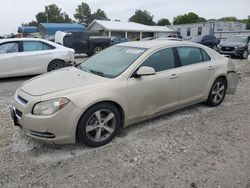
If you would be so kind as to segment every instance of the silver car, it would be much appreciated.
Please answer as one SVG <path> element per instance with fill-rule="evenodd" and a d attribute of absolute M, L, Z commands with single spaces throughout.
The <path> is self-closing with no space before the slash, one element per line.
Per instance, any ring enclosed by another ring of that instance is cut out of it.
<path fill-rule="evenodd" d="M 155 40 L 153 41 L 145 41 L 122 43 L 109 48 L 92 57 L 77 67 L 70 67 L 54 71 L 34 78 L 26 82 L 16 91 L 15 98 L 15 103 L 11 109 L 11 113 L 15 124 L 21 127 L 29 136 L 42 141 L 59 144 L 80 142 L 92 147 L 97 147 L 106 144 L 112 140 L 122 128 L 140 121 L 144 120 L 197 103 L 204 102 L 209 106 L 213 107 L 221 104 L 224 98 L 229 85 L 228 76 L 228 59 L 213 50 L 201 45 L 182 41 Z"/>

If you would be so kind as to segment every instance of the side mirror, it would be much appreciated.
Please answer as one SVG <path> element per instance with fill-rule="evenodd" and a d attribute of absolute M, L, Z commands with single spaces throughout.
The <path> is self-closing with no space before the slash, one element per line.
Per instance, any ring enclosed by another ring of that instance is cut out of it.
<path fill-rule="evenodd" d="M 136 73 L 137 77 L 144 76 L 146 76 L 155 75 L 156 73 L 154 69 L 154 68 L 146 66 L 142 66 L 144 67 L 140 67 L 138 71 Z"/>

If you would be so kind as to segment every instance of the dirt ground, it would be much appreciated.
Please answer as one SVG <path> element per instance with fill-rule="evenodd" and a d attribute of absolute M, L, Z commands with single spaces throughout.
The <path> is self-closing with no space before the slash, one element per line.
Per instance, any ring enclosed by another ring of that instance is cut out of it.
<path fill-rule="evenodd" d="M 238 70 L 243 74 L 236 95 L 228 95 L 222 105 L 216 108 L 209 108 L 200 104 L 132 126 L 123 130 L 122 134 L 106 146 L 94 149 L 79 145 L 62 145 L 58 146 L 41 144 L 25 136 L 18 127 L 14 127 L 9 112 L 9 107 L 12 103 L 15 90 L 26 80 L 31 77 L 7 79 L 0 80 L 0 187 L 106 187 L 110 188 L 123 187 L 129 187 L 133 188 L 140 187 L 175 187 L 179 188 L 186 187 L 197 188 L 201 187 L 222 188 L 250 188 L 250 60 L 234 60 Z"/>

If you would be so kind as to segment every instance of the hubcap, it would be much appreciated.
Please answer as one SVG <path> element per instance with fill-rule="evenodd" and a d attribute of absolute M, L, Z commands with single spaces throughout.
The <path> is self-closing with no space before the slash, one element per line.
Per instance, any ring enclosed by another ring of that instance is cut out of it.
<path fill-rule="evenodd" d="M 246 51 L 243 52 L 243 57 L 246 58 L 248 57 L 248 52 Z"/>
<path fill-rule="evenodd" d="M 62 68 L 62 64 L 60 63 L 53 63 L 51 67 L 51 70 L 54 70 Z"/>
<path fill-rule="evenodd" d="M 96 48 L 95 53 L 96 54 L 100 52 L 101 50 L 102 52 L 102 48 L 98 47 L 100 48 Z"/>
<path fill-rule="evenodd" d="M 115 129 L 116 123 L 116 119 L 114 113 L 109 110 L 105 109 L 103 110 L 99 110 L 92 114 L 92 115 L 87 122 L 86 131 L 86 133 L 89 139 L 95 142 L 101 142 L 107 139 L 111 136 Z"/>
<path fill-rule="evenodd" d="M 225 86 L 223 82 L 217 82 L 214 86 L 212 90 L 212 99 L 215 104 L 216 104 L 220 103 L 223 99 L 225 92 Z"/>

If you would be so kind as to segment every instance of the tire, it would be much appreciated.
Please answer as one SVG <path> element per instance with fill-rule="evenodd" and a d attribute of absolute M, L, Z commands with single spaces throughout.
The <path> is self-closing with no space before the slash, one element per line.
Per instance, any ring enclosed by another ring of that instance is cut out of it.
<path fill-rule="evenodd" d="M 115 106 L 110 103 L 100 103 L 91 107 L 83 114 L 78 123 L 77 129 L 76 132 L 76 141 L 84 144 L 91 147 L 98 147 L 104 145 L 108 143 L 116 136 L 120 129 L 122 125 L 121 116 L 118 110 Z M 105 121 L 106 118 L 106 123 Z"/>
<path fill-rule="evenodd" d="M 244 50 L 241 57 L 243 58 L 241 59 L 247 59 L 249 55 L 249 53 L 247 49 L 245 50 Z"/>
<path fill-rule="evenodd" d="M 104 49 L 102 48 L 104 47 L 98 46 L 96 46 L 93 50 L 93 55 L 97 54 Z"/>
<path fill-rule="evenodd" d="M 65 63 L 63 61 L 59 60 L 53 60 L 53 61 L 49 63 L 47 70 L 48 72 L 59 69 L 65 67 Z"/>
<path fill-rule="evenodd" d="M 226 80 L 222 78 L 219 78 L 214 81 L 216 82 L 214 82 L 209 94 L 207 101 L 204 103 L 208 106 L 213 107 L 219 106 L 223 101 L 225 97 L 227 88 L 227 84 Z"/>

